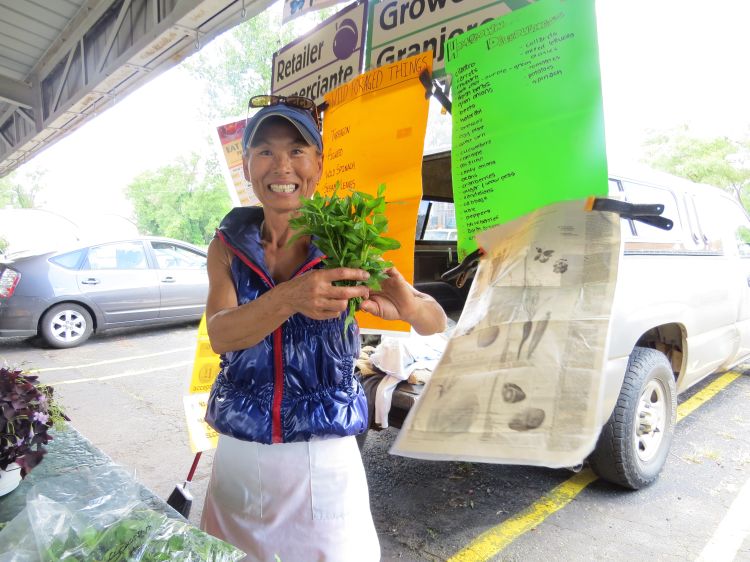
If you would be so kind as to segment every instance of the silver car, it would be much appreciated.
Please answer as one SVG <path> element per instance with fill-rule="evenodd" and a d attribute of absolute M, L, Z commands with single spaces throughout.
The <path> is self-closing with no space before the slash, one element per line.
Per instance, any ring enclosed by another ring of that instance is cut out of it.
<path fill-rule="evenodd" d="M 40 255 L 17 257 L 9 256 L 0 262 L 0 337 L 40 335 L 48 345 L 57 348 L 67 348 L 82 344 L 95 332 L 102 332 L 112 328 L 153 325 L 201 319 L 205 306 L 208 287 L 205 252 L 191 244 L 167 238 L 144 237 L 79 247 Z"/>

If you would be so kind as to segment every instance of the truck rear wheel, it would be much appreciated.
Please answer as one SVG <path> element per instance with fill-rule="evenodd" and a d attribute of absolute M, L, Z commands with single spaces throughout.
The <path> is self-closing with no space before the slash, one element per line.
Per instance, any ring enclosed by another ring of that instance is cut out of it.
<path fill-rule="evenodd" d="M 631 354 L 621 391 L 613 412 L 603 428 L 594 451 L 589 458 L 590 466 L 599 477 L 627 488 L 637 490 L 649 485 L 655 481 L 664 465 L 671 444 L 676 416 L 676 388 L 670 362 L 664 354 L 654 349 L 636 347 Z"/>

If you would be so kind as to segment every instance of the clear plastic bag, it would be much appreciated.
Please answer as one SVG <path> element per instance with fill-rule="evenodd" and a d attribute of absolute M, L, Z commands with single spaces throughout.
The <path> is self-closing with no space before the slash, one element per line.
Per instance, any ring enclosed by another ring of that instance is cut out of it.
<path fill-rule="evenodd" d="M 139 497 L 139 488 L 123 469 L 110 466 L 81 470 L 37 483 L 28 493 L 26 508 L 0 532 L 0 562 L 51 562 L 64 561 L 147 562 L 179 560 L 189 562 L 233 562 L 242 558 L 244 553 L 232 546 L 201 531 L 188 523 L 173 519 L 148 507 Z"/>

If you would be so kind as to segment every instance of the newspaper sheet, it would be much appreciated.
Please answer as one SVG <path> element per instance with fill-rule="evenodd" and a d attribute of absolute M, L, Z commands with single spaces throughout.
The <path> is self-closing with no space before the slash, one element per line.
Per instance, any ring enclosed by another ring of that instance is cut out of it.
<path fill-rule="evenodd" d="M 452 337 L 422 396 L 410 413 L 391 452 L 400 455 L 439 460 L 461 460 L 560 467 L 577 465 L 593 450 L 599 431 L 600 390 L 606 357 L 610 315 L 621 251 L 619 215 L 585 210 L 583 199 L 550 205 L 477 235 L 477 241 L 484 252 L 465 306 Z"/>

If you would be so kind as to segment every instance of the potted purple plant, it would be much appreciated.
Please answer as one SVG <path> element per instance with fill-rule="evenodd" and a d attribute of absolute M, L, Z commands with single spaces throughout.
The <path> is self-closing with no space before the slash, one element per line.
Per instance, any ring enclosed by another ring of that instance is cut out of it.
<path fill-rule="evenodd" d="M 68 419 L 53 398 L 53 388 L 47 385 L 39 384 L 37 376 L 29 375 L 18 369 L 0 368 L 0 496 L 13 490 L 26 475 L 41 462 L 47 451 L 43 446 L 53 439 L 48 430 L 54 426 L 60 427 Z"/>

